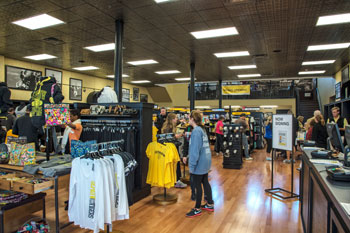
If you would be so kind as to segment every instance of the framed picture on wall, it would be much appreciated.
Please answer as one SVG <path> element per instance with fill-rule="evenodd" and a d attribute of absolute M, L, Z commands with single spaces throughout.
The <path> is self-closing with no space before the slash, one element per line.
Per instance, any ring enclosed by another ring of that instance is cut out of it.
<path fill-rule="evenodd" d="M 47 68 L 45 68 L 45 76 L 55 77 L 54 78 L 56 79 L 56 83 L 60 85 L 62 88 L 62 72 L 60 71 Z"/>
<path fill-rule="evenodd" d="M 139 88 L 135 88 L 134 86 L 133 91 L 133 100 L 135 101 L 139 101 Z"/>
<path fill-rule="evenodd" d="M 81 101 L 82 99 L 82 80 L 71 78 L 70 77 L 69 88 L 69 99 L 72 100 L 76 100 Z"/>
<path fill-rule="evenodd" d="M 130 102 L 130 89 L 124 88 L 122 88 L 122 102 Z"/>
<path fill-rule="evenodd" d="M 146 94 L 140 94 L 140 102 L 144 103 L 148 103 L 148 95 Z"/>
<path fill-rule="evenodd" d="M 343 84 L 349 81 L 349 65 L 347 65 L 347 66 L 343 68 L 341 74 L 342 78 L 342 82 Z"/>
<path fill-rule="evenodd" d="M 5 65 L 5 83 L 6 81 L 8 88 L 32 91 L 35 89 L 36 82 L 40 79 L 41 75 L 42 77 L 42 73 L 43 72 L 34 70 L 23 68 Z"/>

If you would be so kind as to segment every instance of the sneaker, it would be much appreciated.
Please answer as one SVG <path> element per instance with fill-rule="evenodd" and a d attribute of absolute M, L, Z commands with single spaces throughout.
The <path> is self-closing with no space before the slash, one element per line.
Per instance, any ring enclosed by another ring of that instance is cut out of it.
<path fill-rule="evenodd" d="M 250 161 L 254 159 L 252 157 L 248 157 L 244 159 L 247 161 Z"/>
<path fill-rule="evenodd" d="M 214 205 L 209 205 L 207 202 L 206 204 L 201 206 L 201 209 L 204 210 L 211 212 L 214 212 Z"/>
<path fill-rule="evenodd" d="M 284 162 L 282 163 L 290 164 L 291 162 L 291 160 L 286 159 L 282 161 Z"/>
<path fill-rule="evenodd" d="M 186 217 L 193 218 L 197 216 L 203 215 L 202 214 L 202 213 L 201 209 L 197 209 L 193 208 L 194 209 L 190 209 L 192 210 L 186 214 Z"/>
<path fill-rule="evenodd" d="M 191 200 L 194 201 L 196 200 L 196 196 L 195 193 L 192 193 L 191 196 Z"/>
<path fill-rule="evenodd" d="M 187 186 L 187 184 L 185 184 L 181 181 L 180 180 L 176 182 L 178 183 L 175 184 L 175 188 L 186 188 Z"/>
<path fill-rule="evenodd" d="M 266 157 L 266 161 L 271 161 L 273 159 L 270 157 Z"/>

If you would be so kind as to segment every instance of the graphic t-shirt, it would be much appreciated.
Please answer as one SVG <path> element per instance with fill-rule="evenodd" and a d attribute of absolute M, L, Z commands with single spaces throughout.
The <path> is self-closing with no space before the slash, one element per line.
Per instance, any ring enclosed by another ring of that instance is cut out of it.
<path fill-rule="evenodd" d="M 220 130 L 220 127 L 224 128 L 222 127 L 224 126 L 222 121 L 218 121 L 216 125 L 216 132 L 215 130 L 216 134 L 220 134 L 223 135 L 223 130 Z"/>

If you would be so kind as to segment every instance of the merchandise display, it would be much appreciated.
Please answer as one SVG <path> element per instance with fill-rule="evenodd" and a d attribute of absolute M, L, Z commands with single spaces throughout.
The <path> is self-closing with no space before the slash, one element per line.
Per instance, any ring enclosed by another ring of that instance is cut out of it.
<path fill-rule="evenodd" d="M 11 143 L 10 150 L 9 154 L 10 156 L 9 164 L 14 165 L 25 166 L 23 165 L 35 164 L 36 158 L 35 143 L 22 144 L 16 143 Z"/>
<path fill-rule="evenodd" d="M 236 169 L 240 169 L 242 166 L 243 161 L 242 160 L 243 153 L 242 142 L 242 135 L 241 128 L 239 125 L 233 124 L 225 124 L 224 129 L 224 147 L 225 151 L 223 161 L 223 167 L 225 168 Z"/>
<path fill-rule="evenodd" d="M 69 110 L 69 105 L 67 104 L 44 104 L 44 108 L 45 116 L 46 126 L 55 126 L 67 124 L 71 123 L 70 119 Z"/>
<path fill-rule="evenodd" d="M 4 205 L 12 203 L 17 203 L 23 200 L 24 199 L 28 198 L 28 195 L 23 193 L 12 191 L 4 190 L 0 190 L 0 205 Z"/>
<path fill-rule="evenodd" d="M 46 220 L 42 219 L 38 220 L 33 220 L 27 221 L 29 222 L 25 224 L 16 232 L 19 233 L 46 233 L 50 232 L 50 226 L 47 222 Z"/>

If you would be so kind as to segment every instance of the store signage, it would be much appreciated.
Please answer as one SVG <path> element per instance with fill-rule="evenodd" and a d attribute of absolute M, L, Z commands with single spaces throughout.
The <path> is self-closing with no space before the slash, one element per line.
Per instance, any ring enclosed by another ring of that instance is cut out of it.
<path fill-rule="evenodd" d="M 292 151 L 293 141 L 293 116 L 290 114 L 275 114 L 277 115 L 273 115 L 272 126 L 273 131 L 272 134 L 272 148 L 277 149 L 288 151 Z"/>
<path fill-rule="evenodd" d="M 260 107 L 247 107 L 243 108 L 243 110 L 250 111 L 260 111 Z"/>
<path fill-rule="evenodd" d="M 225 112 L 225 109 L 212 109 L 213 112 Z"/>
<path fill-rule="evenodd" d="M 250 85 L 225 85 L 227 86 L 222 86 L 222 94 L 225 95 L 250 95 Z"/>
<path fill-rule="evenodd" d="M 335 96 L 336 100 L 341 99 L 341 82 L 339 82 L 335 84 Z"/>

